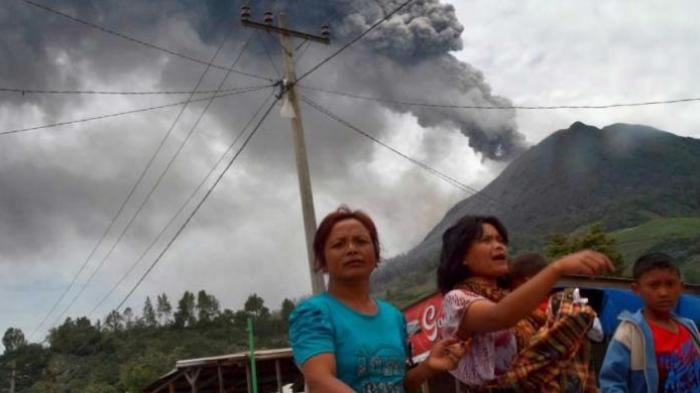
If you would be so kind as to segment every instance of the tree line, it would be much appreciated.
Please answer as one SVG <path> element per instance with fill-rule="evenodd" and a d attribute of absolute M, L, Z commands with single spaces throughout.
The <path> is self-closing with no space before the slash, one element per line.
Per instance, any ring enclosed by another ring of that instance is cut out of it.
<path fill-rule="evenodd" d="M 186 290 L 174 307 L 166 293 L 155 296 L 154 301 L 148 296 L 138 313 L 129 306 L 121 312 L 114 309 L 105 318 L 92 321 L 86 317 L 68 318 L 60 325 L 50 330 L 43 343 L 29 343 L 21 329 L 11 327 L 6 330 L 2 339 L 5 350 L 0 359 L 0 393 L 5 392 L 9 387 L 12 363 L 16 370 L 16 393 L 55 393 L 77 391 L 92 393 L 136 392 L 171 369 L 176 360 L 236 352 L 247 349 L 247 320 L 252 319 L 258 348 L 278 348 L 287 346 L 287 320 L 295 305 L 291 299 L 284 299 L 279 308 L 271 311 L 265 304 L 264 299 L 256 294 L 250 294 L 241 310 L 223 309 L 217 297 L 202 290 L 196 293 Z"/>

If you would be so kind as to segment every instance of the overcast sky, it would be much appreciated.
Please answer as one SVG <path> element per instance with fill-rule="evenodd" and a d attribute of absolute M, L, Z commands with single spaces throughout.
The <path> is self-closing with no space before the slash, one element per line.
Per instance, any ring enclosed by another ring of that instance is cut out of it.
<path fill-rule="evenodd" d="M 695 1 L 638 1 L 574 2 L 421 0 L 302 81 L 301 85 L 393 100 L 476 105 L 585 105 L 699 97 L 700 25 L 692 21 L 700 7 Z M 183 107 L 175 107 L 0 137 L 0 332 L 13 325 L 29 336 L 77 274 Z M 284 297 L 296 298 L 310 292 L 297 182 L 288 121 L 280 118 L 277 106 L 198 213 L 127 303 L 140 313 L 145 297 L 167 292 L 174 306 L 184 290 L 204 289 L 220 298 L 223 306 L 238 310 L 251 292 L 259 293 L 271 308 L 278 308 Z M 619 122 L 647 124 L 679 135 L 700 137 L 697 103 L 606 110 L 488 111 L 412 107 L 342 97 L 306 89 L 301 92 L 344 119 L 399 150 L 474 188 L 482 188 L 525 148 L 578 120 L 600 127 Z M 133 91 L 192 90 L 206 67 L 85 26 L 20 1 L 0 4 L 0 88 Z M 385 258 L 406 251 L 419 242 L 450 206 L 469 195 L 310 108 L 303 106 L 317 219 L 342 203 L 368 211 L 378 223 Z M 273 90 L 268 89 L 215 99 L 138 216 L 106 260 L 108 253 L 204 109 L 206 101 L 188 105 L 143 180 L 70 292 L 33 339 L 39 341 L 98 266 L 103 265 L 66 315 L 86 315 L 134 264 Z M 163 0 L 125 4 L 113 0 L 50 2 L 57 10 L 206 62 L 223 46 L 214 63 L 229 67 L 252 36 L 235 68 L 275 80 L 281 67 L 278 44 L 270 34 L 242 29 L 238 21 L 238 2 L 225 0 L 203 2 Z M 47 95 L 0 92 L 0 132 L 184 101 L 188 95 Z M 333 47 L 311 44 L 297 63 L 299 76 L 399 2 L 305 0 L 289 10 L 293 27 L 315 32 L 321 22 L 330 21 L 336 43 Z M 101 317 L 118 304 L 174 234 L 174 225 L 91 318 Z M 231 73 L 223 88 L 267 85 L 268 81 Z M 211 68 L 198 89 L 216 89 L 227 72 Z M 256 19 L 272 1 L 265 1 L 253 10 Z M 286 1 L 278 1 L 275 9 L 287 8 Z"/>

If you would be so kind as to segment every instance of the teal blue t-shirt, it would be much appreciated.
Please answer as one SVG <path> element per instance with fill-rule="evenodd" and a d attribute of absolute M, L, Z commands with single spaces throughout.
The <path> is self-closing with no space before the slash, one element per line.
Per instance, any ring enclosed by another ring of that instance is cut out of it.
<path fill-rule="evenodd" d="M 378 310 L 374 316 L 358 313 L 328 294 L 324 293 L 313 297 L 298 305 L 289 317 L 289 336 L 295 361 L 301 368 L 308 359 L 320 354 L 328 353 L 335 354 L 337 377 L 358 393 L 404 393 L 403 382 L 409 354 L 405 320 L 401 312 L 393 306 L 380 300 L 375 300 Z"/>

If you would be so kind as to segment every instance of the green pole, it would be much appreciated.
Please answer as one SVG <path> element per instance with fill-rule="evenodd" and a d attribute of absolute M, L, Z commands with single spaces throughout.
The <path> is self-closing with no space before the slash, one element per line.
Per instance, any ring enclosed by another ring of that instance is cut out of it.
<path fill-rule="evenodd" d="M 251 372 L 253 393 L 258 393 L 257 375 L 256 371 L 255 350 L 255 345 L 252 318 L 249 317 L 247 321 L 247 327 L 249 343 L 249 355 Z"/>

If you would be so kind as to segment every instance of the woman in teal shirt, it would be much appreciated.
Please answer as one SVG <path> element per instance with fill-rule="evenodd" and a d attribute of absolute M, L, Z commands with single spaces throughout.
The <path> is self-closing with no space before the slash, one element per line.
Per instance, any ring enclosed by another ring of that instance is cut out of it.
<path fill-rule="evenodd" d="M 398 393 L 418 391 L 421 385 L 429 376 L 455 368 L 464 351 L 464 343 L 453 340 L 444 340 L 436 343 L 428 358 L 416 367 L 406 370 L 410 355 L 405 321 L 401 312 L 393 306 L 370 296 L 369 279 L 379 260 L 379 242 L 375 225 L 365 213 L 342 207 L 322 220 L 314 240 L 316 267 L 329 275 L 329 287 L 327 292 L 313 297 L 299 304 L 289 318 L 289 336 L 296 362 L 302 370 L 310 393 Z"/>

